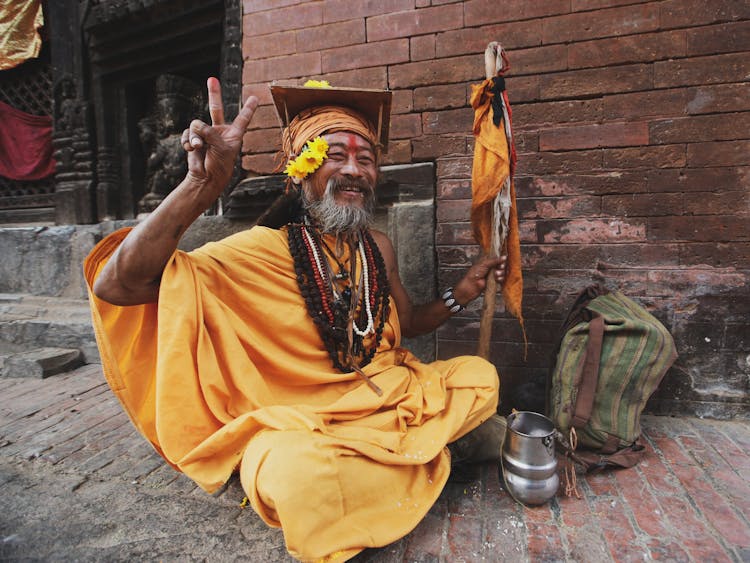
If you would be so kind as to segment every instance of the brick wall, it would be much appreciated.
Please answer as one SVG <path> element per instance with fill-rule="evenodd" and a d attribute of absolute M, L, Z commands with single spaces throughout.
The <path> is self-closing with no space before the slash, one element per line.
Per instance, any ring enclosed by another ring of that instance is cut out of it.
<path fill-rule="evenodd" d="M 263 103 L 246 138 L 243 166 L 253 175 L 271 172 L 280 134 L 267 89 L 271 80 L 299 84 L 307 78 L 327 78 L 333 85 L 389 88 L 395 92 L 388 163 L 436 161 L 437 238 L 441 286 L 450 284 L 478 254 L 469 227 L 472 110 L 468 106 L 469 87 L 483 78 L 483 51 L 489 40 L 501 41 L 513 65 L 507 79 L 519 155 L 517 187 L 525 282 L 524 307 L 529 344 L 526 360 L 518 323 L 504 315 L 500 301 L 493 329 L 493 359 L 504 378 L 504 407 L 524 405 L 515 392 L 521 382 L 544 376 L 559 323 L 576 292 L 592 282 L 602 282 L 639 300 L 673 331 L 681 357 L 650 404 L 651 411 L 692 413 L 711 416 L 748 415 L 750 400 L 750 294 L 748 274 L 750 259 L 748 185 L 750 166 L 750 4 L 733 0 L 547 0 L 543 2 L 480 0 L 322 0 L 245 0 L 243 95 L 257 94 Z M 444 357 L 476 351 L 479 302 L 439 330 L 439 354 Z"/>

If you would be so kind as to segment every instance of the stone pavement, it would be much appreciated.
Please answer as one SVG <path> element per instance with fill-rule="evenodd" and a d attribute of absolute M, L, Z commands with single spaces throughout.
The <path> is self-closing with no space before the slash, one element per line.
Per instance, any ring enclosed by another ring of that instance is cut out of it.
<path fill-rule="evenodd" d="M 225 561 L 290 562 L 280 531 L 267 528 L 252 510 L 239 507 L 244 494 L 235 479 L 220 494 L 208 495 L 166 465 L 136 433 L 103 380 L 99 364 L 92 364 L 45 380 L 0 378 L 0 560 L 49 561 Z M 525 508 L 515 503 L 500 487 L 496 466 L 482 466 L 480 480 L 469 484 L 450 484 L 419 526 L 402 540 L 384 548 L 367 550 L 354 559 L 359 562 L 496 561 L 750 561 L 750 423 L 647 416 L 643 419 L 649 455 L 637 468 L 579 477 L 582 499 L 559 497 L 541 508 Z"/>

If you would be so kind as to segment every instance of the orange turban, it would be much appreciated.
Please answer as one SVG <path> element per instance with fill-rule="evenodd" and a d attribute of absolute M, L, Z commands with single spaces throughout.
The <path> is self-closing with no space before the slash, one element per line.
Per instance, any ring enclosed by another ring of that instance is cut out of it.
<path fill-rule="evenodd" d="M 360 135 L 371 143 L 374 148 L 378 147 L 378 133 L 373 125 L 359 113 L 346 107 L 329 105 L 310 108 L 301 112 L 292 119 L 289 125 L 283 132 L 282 147 L 287 158 L 292 158 L 300 154 L 307 142 L 322 134 L 343 131 L 353 132 Z"/>

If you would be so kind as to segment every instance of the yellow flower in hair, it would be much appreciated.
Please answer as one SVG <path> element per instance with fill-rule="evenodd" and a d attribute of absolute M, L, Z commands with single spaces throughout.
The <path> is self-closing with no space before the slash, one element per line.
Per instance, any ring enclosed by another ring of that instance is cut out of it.
<path fill-rule="evenodd" d="M 314 139 L 307 142 L 305 147 L 301 154 L 287 164 L 285 172 L 288 176 L 300 179 L 303 179 L 316 170 L 322 165 L 324 159 L 327 158 L 328 145 L 324 138 L 319 136 Z"/>
<path fill-rule="evenodd" d="M 285 169 L 285 173 L 290 177 L 301 179 L 303 179 L 306 175 L 299 170 L 297 166 L 297 162 L 295 158 L 295 160 L 290 161 L 287 165 Z"/>
<path fill-rule="evenodd" d="M 303 87 L 322 88 L 331 88 L 329 82 L 324 80 L 308 80 L 304 83 Z"/>
<path fill-rule="evenodd" d="M 327 141 L 323 137 L 319 136 L 314 139 L 308 142 L 307 146 L 312 152 L 320 154 L 325 157 L 329 148 Z"/>

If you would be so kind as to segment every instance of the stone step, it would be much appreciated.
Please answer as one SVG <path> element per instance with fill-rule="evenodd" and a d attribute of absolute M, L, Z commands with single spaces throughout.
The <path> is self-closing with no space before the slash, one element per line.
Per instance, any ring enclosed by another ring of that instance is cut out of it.
<path fill-rule="evenodd" d="M 5 293 L 0 295 L 0 354 L 18 353 L 45 347 L 80 350 L 84 363 L 96 363 L 100 361 L 87 300 Z"/>
<path fill-rule="evenodd" d="M 83 354 L 77 349 L 72 349 L 48 347 L 34 349 L 29 351 L 5 354 L 0 355 L 0 377 L 27 378 L 45 378 L 77 368 L 84 364 Z"/>

